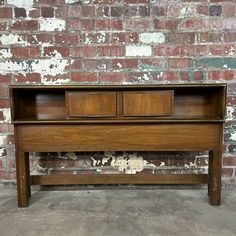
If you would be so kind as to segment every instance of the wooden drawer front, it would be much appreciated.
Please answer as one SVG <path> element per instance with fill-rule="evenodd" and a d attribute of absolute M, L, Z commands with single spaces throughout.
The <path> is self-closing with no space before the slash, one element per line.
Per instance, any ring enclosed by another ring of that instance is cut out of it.
<path fill-rule="evenodd" d="M 148 91 L 146 92 L 124 92 L 123 97 L 123 115 L 126 116 L 167 116 L 172 115 L 173 111 L 173 91 Z"/>
<path fill-rule="evenodd" d="M 67 92 L 67 113 L 68 117 L 113 117 L 117 115 L 117 97 L 115 92 Z"/>

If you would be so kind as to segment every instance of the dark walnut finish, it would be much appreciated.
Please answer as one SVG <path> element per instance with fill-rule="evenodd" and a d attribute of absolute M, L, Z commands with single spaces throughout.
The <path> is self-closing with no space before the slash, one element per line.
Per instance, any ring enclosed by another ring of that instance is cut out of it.
<path fill-rule="evenodd" d="M 17 176 L 18 200 L 19 208 L 28 206 L 30 195 L 30 185 L 94 184 L 208 184 L 208 192 L 211 205 L 220 205 L 221 201 L 222 138 L 225 113 L 226 84 L 177 84 L 175 85 L 94 86 L 10 86 L 12 119 L 15 126 Z M 55 175 L 38 176 L 30 175 L 29 166 L 29 152 L 57 152 L 88 151 L 209 151 L 209 174 L 169 174 L 165 175 L 149 174 L 101 174 Z"/>

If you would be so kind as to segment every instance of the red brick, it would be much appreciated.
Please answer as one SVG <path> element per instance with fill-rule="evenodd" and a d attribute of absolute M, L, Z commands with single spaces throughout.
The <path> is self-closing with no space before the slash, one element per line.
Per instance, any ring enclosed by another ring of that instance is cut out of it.
<path fill-rule="evenodd" d="M 185 82 L 190 80 L 189 72 L 187 71 L 181 71 L 180 74 L 180 79 L 181 81 L 185 81 Z"/>
<path fill-rule="evenodd" d="M 102 47 L 98 47 L 98 55 L 101 56 L 115 57 L 115 56 L 119 57 L 120 56 L 124 56 L 125 51 L 124 48 L 125 47 L 119 46 L 104 46 Z"/>
<path fill-rule="evenodd" d="M 26 9 L 24 8 L 19 8 L 15 7 L 14 10 L 14 14 L 16 18 L 24 17 L 28 16 L 26 14 Z"/>
<path fill-rule="evenodd" d="M 195 33 L 191 33 L 193 32 L 189 33 L 170 33 L 168 36 L 169 43 L 175 44 L 180 43 L 190 43 L 190 44 L 194 43 L 195 39 Z"/>
<path fill-rule="evenodd" d="M 126 34 L 122 32 L 123 33 L 112 33 L 111 38 L 111 42 L 115 44 L 116 43 L 122 43 L 122 44 L 126 42 Z"/>
<path fill-rule="evenodd" d="M 123 29 L 123 25 L 121 20 L 119 19 L 114 19 L 110 21 L 110 30 L 122 30 Z"/>
<path fill-rule="evenodd" d="M 26 35 L 27 41 L 28 43 L 33 44 L 48 43 L 53 44 L 54 42 L 53 35 L 49 33 L 41 33 L 39 34 L 32 34 L 34 35 L 30 34 Z"/>
<path fill-rule="evenodd" d="M 84 60 L 83 63 L 83 70 L 84 68 L 87 72 L 87 70 L 91 70 L 95 71 L 97 68 L 97 60 L 95 59 L 92 59 L 88 60 Z"/>
<path fill-rule="evenodd" d="M 204 73 L 201 71 L 197 71 L 195 72 L 194 72 L 193 76 L 193 80 L 197 81 L 205 79 L 204 78 Z"/>
<path fill-rule="evenodd" d="M 11 28 L 14 30 L 25 31 L 39 30 L 38 29 L 38 21 L 36 20 L 30 20 L 26 21 L 18 21 L 12 24 Z"/>
<path fill-rule="evenodd" d="M 35 8 L 35 7 L 29 11 L 29 17 L 34 18 L 39 18 L 40 16 L 40 8 Z"/>
<path fill-rule="evenodd" d="M 55 16 L 61 18 L 66 18 L 68 14 L 68 5 L 58 5 L 60 6 L 56 6 L 55 11 Z"/>
<path fill-rule="evenodd" d="M 151 1 L 149 0 L 126 0 L 123 2 L 133 4 L 144 3 L 148 3 Z"/>
<path fill-rule="evenodd" d="M 229 4 L 228 4 L 224 6 L 223 9 L 223 15 L 226 17 L 234 17 L 236 12 L 236 10 L 235 5 Z"/>
<path fill-rule="evenodd" d="M 139 39 L 139 37 L 138 33 L 134 32 L 130 32 L 132 33 L 126 33 L 126 43 L 130 43 L 133 44 L 138 43 Z"/>
<path fill-rule="evenodd" d="M 236 166 L 236 156 L 226 156 L 228 157 L 224 157 L 223 160 L 223 165 L 226 166 Z"/>
<path fill-rule="evenodd" d="M 223 51 L 223 46 L 221 45 L 209 45 L 209 54 L 212 55 L 223 55 L 224 54 Z"/>
<path fill-rule="evenodd" d="M 0 31 L 6 31 L 8 27 L 8 23 L 6 22 L 0 22 Z"/>
<path fill-rule="evenodd" d="M 166 68 L 167 66 L 167 59 L 161 58 L 154 58 L 150 59 L 148 58 L 144 58 L 146 59 L 141 59 L 140 62 L 140 67 L 142 66 L 147 67 L 154 68 L 154 69 L 162 67 L 160 68 Z"/>
<path fill-rule="evenodd" d="M 191 59 L 187 59 L 175 58 L 172 58 L 168 59 L 168 66 L 171 68 L 188 68 L 192 66 L 192 62 Z"/>
<path fill-rule="evenodd" d="M 154 77 L 153 72 L 131 72 L 127 73 L 126 77 L 126 81 L 129 82 L 142 82 L 148 80 L 146 79 L 151 80 L 153 80 Z"/>
<path fill-rule="evenodd" d="M 179 80 L 179 76 L 178 72 L 172 71 L 165 71 L 163 76 L 166 80 L 170 81 L 174 81 Z"/>
<path fill-rule="evenodd" d="M 179 22 L 176 20 L 164 20 L 154 19 L 154 28 L 157 29 L 173 30 L 177 29 Z"/>
<path fill-rule="evenodd" d="M 95 21 L 91 19 L 83 19 L 79 21 L 80 25 L 80 29 L 83 30 L 85 30 L 90 31 L 95 29 Z"/>
<path fill-rule="evenodd" d="M 141 18 L 143 19 L 127 19 L 126 22 L 126 29 L 137 30 L 146 30 L 151 28 L 151 25 L 150 20 L 145 19 Z"/>
<path fill-rule="evenodd" d="M 15 78 L 16 82 L 21 83 L 29 82 L 32 83 L 40 83 L 41 81 L 41 75 L 38 73 L 33 73 L 29 74 L 25 74 L 27 75 L 20 74 L 16 75 Z"/>
<path fill-rule="evenodd" d="M 224 40 L 227 42 L 232 42 L 236 41 L 236 32 L 224 32 Z"/>
<path fill-rule="evenodd" d="M 59 79 L 60 81 L 61 84 L 64 80 L 65 82 L 64 81 L 65 85 L 68 81 L 68 78 L 70 82 L 70 73 L 66 74 L 68 73 L 64 73 L 62 74 L 58 74 L 51 76 L 53 75 L 45 75 L 44 77 L 44 81 L 47 82 L 52 82 L 56 83 Z"/>
<path fill-rule="evenodd" d="M 0 125 L 0 133 L 13 133 L 14 132 L 14 128 L 13 124 L 5 123 L 1 124 Z M 1 105 L 1 101 L 0 99 L 0 103 Z M 5 107 L 8 108 L 10 107 Z"/>
<path fill-rule="evenodd" d="M 8 87 L 3 86 L 5 87 L 1 86 L 0 86 L 0 98 L 7 97 L 9 96 L 9 92 Z M 0 79 L 1 82 L 1 78 Z M 1 74 L 0 76 L 1 77 Z M 10 81 L 9 82 L 10 84 Z"/>
<path fill-rule="evenodd" d="M 198 5 L 196 9 L 197 9 L 197 13 L 201 15 L 209 15 L 209 7 L 206 5 Z"/>
<path fill-rule="evenodd" d="M 73 17 L 77 18 L 81 17 L 81 8 L 79 4 L 75 4 L 73 5 L 69 5 L 68 10 L 68 17 L 74 18 Z"/>
<path fill-rule="evenodd" d="M 225 70 L 223 73 L 223 79 L 226 80 L 234 80 L 235 78 L 235 72 L 230 70 Z"/>
<path fill-rule="evenodd" d="M 232 44 L 227 44 L 223 46 L 223 53 L 221 53 L 227 56 L 232 56 L 236 55 L 236 45 Z"/>
<path fill-rule="evenodd" d="M 0 84 L 5 84 L 3 83 L 10 84 L 11 82 L 11 75 L 9 74 L 6 75 L 0 74 Z"/>
<path fill-rule="evenodd" d="M 50 47 L 45 47 L 44 50 L 43 55 L 46 56 L 50 56 L 48 57 L 59 55 L 57 56 L 68 57 L 69 55 L 69 47 L 60 47 L 48 46 Z"/>
<path fill-rule="evenodd" d="M 52 7 L 42 7 L 41 10 L 41 16 L 47 18 L 53 18 L 54 16 L 54 8 Z"/>
<path fill-rule="evenodd" d="M 99 74 L 101 75 L 100 76 L 99 81 L 106 82 L 120 82 L 124 81 L 124 74 L 120 72 L 103 72 Z"/>
<path fill-rule="evenodd" d="M 40 49 L 37 47 L 16 47 L 12 48 L 13 57 L 16 58 L 35 58 L 40 56 Z"/>
<path fill-rule="evenodd" d="M 81 6 L 82 14 L 84 17 L 95 17 L 95 6 Z"/>
<path fill-rule="evenodd" d="M 72 72 L 71 75 L 71 80 L 77 82 L 96 82 L 97 80 L 96 73 L 82 72 Z"/>
<path fill-rule="evenodd" d="M 70 66 L 71 69 L 74 70 L 78 70 L 82 68 L 82 63 L 80 59 L 78 59 L 80 60 L 77 59 L 73 60 L 73 61 Z"/>
<path fill-rule="evenodd" d="M 110 28 L 110 20 L 96 20 L 95 24 L 97 25 L 95 26 L 96 30 L 109 30 Z"/>
<path fill-rule="evenodd" d="M 111 61 L 112 70 L 113 69 L 117 70 L 130 69 L 137 69 L 138 67 L 138 60 L 136 59 L 115 59 Z"/>
<path fill-rule="evenodd" d="M 97 54 L 97 47 L 91 46 L 86 46 L 82 47 L 82 46 L 80 47 L 72 47 L 70 50 L 70 55 L 76 57 L 95 57 Z"/>
<path fill-rule="evenodd" d="M 202 19 L 193 18 L 195 19 L 187 19 L 181 22 L 180 28 L 182 29 L 186 29 L 190 30 L 188 29 L 194 30 L 207 29 L 208 27 L 208 22 Z"/>
<path fill-rule="evenodd" d="M 65 34 L 57 33 L 59 34 L 55 34 L 55 42 L 56 44 L 67 45 L 74 45 L 78 43 L 78 38 L 79 38 L 78 34 L 74 33 L 68 34 L 70 33 Z"/>
<path fill-rule="evenodd" d="M 218 80 L 222 79 L 221 75 L 222 77 L 222 74 L 220 70 L 216 71 L 209 71 L 208 74 L 208 79 L 211 80 Z"/>
<path fill-rule="evenodd" d="M 10 102 L 8 98 L 0 98 L 0 108 L 9 108 L 10 106 Z"/>
<path fill-rule="evenodd" d="M 183 56 L 193 56 L 195 54 L 194 49 L 195 48 L 191 45 L 181 45 L 180 50 L 180 55 Z"/>
<path fill-rule="evenodd" d="M 204 45 L 196 45 L 192 46 L 194 47 L 194 54 L 197 56 L 201 56 L 208 55 L 208 46 Z"/>
<path fill-rule="evenodd" d="M 154 47 L 154 55 L 159 56 L 176 56 L 180 55 L 180 47 L 177 45 L 158 45 Z"/>
<path fill-rule="evenodd" d="M 0 8 L 0 18 L 3 19 L 5 18 L 6 19 L 12 18 L 12 8 Z"/>

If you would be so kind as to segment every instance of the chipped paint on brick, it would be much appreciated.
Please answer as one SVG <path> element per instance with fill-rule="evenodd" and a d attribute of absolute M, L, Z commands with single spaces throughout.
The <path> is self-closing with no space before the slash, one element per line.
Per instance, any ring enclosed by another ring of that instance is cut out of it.
<path fill-rule="evenodd" d="M 93 165 L 94 166 L 102 165 L 101 166 L 102 168 L 104 164 L 110 162 L 111 167 L 116 168 L 119 172 L 123 172 L 127 174 L 135 174 L 142 171 L 146 168 L 156 169 L 155 168 L 157 167 L 152 163 L 150 163 L 143 159 L 143 157 L 138 155 L 137 153 L 125 153 L 124 151 L 123 155 L 115 156 L 115 152 L 105 152 L 102 160 L 98 160 L 92 157 Z"/>
<path fill-rule="evenodd" d="M 22 45 L 26 46 L 30 44 L 29 43 L 23 40 L 22 37 L 16 34 L 4 34 L 0 36 L 0 40 L 1 44 L 5 46 L 10 45 L 8 46 L 13 45 Z"/>
<path fill-rule="evenodd" d="M 26 15 L 29 16 L 29 11 L 33 9 L 34 0 L 7 0 L 7 4 L 11 4 L 18 7 L 19 8 L 25 8 L 26 10 Z"/>
<path fill-rule="evenodd" d="M 151 46 L 126 46 L 126 56 L 151 56 L 152 54 L 152 50 Z"/>
<path fill-rule="evenodd" d="M 192 6 L 190 5 L 183 7 L 180 12 L 179 17 L 180 18 L 185 18 L 190 17 L 195 14 L 195 7 L 193 4 Z"/>
<path fill-rule="evenodd" d="M 0 58 L 1 60 L 12 57 L 12 55 L 11 50 L 6 48 L 7 49 L 0 49 Z"/>
<path fill-rule="evenodd" d="M 42 18 L 39 20 L 40 26 L 40 30 L 43 31 L 61 31 L 65 30 L 66 24 L 65 20 L 61 19 L 53 18 Z"/>
<path fill-rule="evenodd" d="M 140 42 L 146 44 L 160 44 L 165 42 L 165 34 L 161 32 L 151 32 L 149 33 L 140 33 L 139 38 Z"/>
<path fill-rule="evenodd" d="M 58 74 L 64 74 L 65 67 L 69 65 L 69 60 L 67 59 L 60 59 L 53 57 L 54 58 L 46 59 L 40 59 L 28 61 L 9 61 L 9 60 L 2 62 L 0 62 L 0 73 L 5 75 L 6 74 L 10 73 L 21 74 L 25 75 L 28 73 L 39 73 L 43 75 L 50 75 L 54 76 Z"/>
<path fill-rule="evenodd" d="M 104 32 L 100 32 L 97 36 L 97 43 L 105 43 L 106 39 L 106 33 Z"/>

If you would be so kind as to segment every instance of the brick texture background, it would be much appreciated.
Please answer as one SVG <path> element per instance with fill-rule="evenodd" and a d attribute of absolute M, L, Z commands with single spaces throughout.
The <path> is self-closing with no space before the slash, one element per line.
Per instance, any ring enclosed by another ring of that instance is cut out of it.
<path fill-rule="evenodd" d="M 161 83 L 211 83 L 228 82 L 227 117 L 227 122 L 225 126 L 223 168 L 223 178 L 226 183 L 233 183 L 235 179 L 236 169 L 236 70 L 236 0 L 95 0 L 0 0 L 0 179 L 3 184 L 7 185 L 15 182 L 15 169 L 13 127 L 10 122 L 8 85 L 12 83 L 43 84 L 85 83 L 100 84 Z M 138 171 L 148 171 L 161 173 L 170 172 L 207 172 L 207 153 L 180 153 L 54 153 L 46 154 L 32 153 L 31 168 L 33 173 L 43 173 L 62 170 L 76 172 L 94 172 L 115 173 L 123 171 L 127 173 L 134 173 Z"/>

